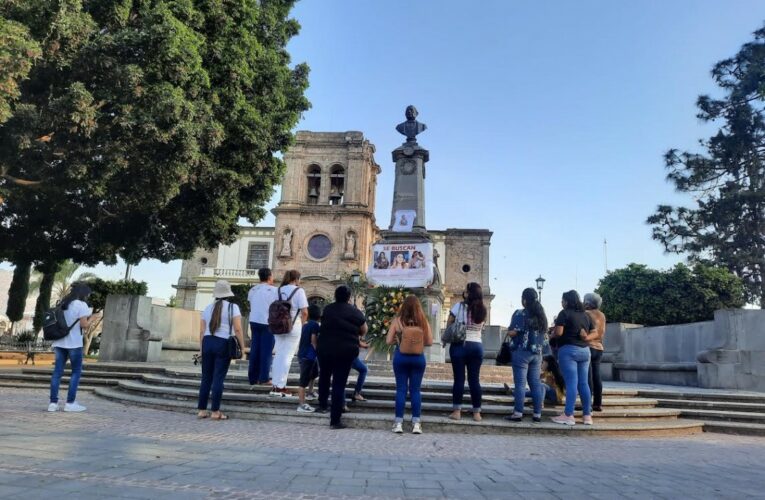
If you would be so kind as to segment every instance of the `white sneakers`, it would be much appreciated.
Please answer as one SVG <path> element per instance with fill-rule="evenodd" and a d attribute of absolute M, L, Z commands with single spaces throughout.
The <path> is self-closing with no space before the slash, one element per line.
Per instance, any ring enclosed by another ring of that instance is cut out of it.
<path fill-rule="evenodd" d="M 574 426 L 575 424 L 575 419 L 573 415 L 571 416 L 567 416 L 564 414 L 562 414 L 558 416 L 551 419 L 552 422 L 569 426 Z"/>
<path fill-rule="evenodd" d="M 307 393 L 306 392 L 305 399 L 308 401 L 310 401 L 318 399 L 318 394 L 314 391 L 315 392 Z"/>
<path fill-rule="evenodd" d="M 315 409 L 306 403 L 302 404 L 297 407 L 297 412 L 304 413 L 311 413 L 315 412 Z"/>
<path fill-rule="evenodd" d="M 75 401 L 76 402 L 70 403 L 66 403 L 64 407 L 64 412 L 82 412 L 86 410 L 86 408 Z"/>
<path fill-rule="evenodd" d="M 394 423 L 392 430 L 393 433 L 400 434 L 404 433 L 402 423 Z M 412 434 L 422 434 L 422 428 L 420 423 L 417 422 L 413 424 Z"/>
<path fill-rule="evenodd" d="M 82 412 L 86 410 L 86 407 L 81 405 L 75 401 L 76 402 L 70 403 L 66 403 L 63 408 L 63 412 Z M 60 407 L 58 403 L 50 403 L 47 410 L 49 412 L 54 412 L 59 411 Z"/>

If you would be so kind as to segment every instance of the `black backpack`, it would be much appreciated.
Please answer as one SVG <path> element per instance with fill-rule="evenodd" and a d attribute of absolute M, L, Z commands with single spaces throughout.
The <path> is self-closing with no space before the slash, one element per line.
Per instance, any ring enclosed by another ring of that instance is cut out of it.
<path fill-rule="evenodd" d="M 272 334 L 279 335 L 287 334 L 291 332 L 294 323 L 300 311 L 299 308 L 294 317 L 292 319 L 290 313 L 291 309 L 291 300 L 294 294 L 300 289 L 296 287 L 286 300 L 282 300 L 281 287 L 278 288 L 278 300 L 274 301 L 269 307 L 268 316 L 268 323 L 269 329 Z"/>
<path fill-rule="evenodd" d="M 79 320 L 76 320 L 71 326 L 67 324 L 64 314 L 64 311 L 59 304 L 57 306 L 46 311 L 43 316 L 43 335 L 45 340 L 53 341 L 62 339 L 67 336 Z"/>

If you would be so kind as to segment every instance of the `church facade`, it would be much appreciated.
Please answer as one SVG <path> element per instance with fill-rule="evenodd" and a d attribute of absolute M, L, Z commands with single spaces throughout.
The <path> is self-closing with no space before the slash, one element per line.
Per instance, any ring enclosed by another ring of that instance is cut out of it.
<path fill-rule="evenodd" d="M 249 284 L 258 282 L 257 269 L 271 267 L 278 283 L 286 270 L 297 269 L 302 273 L 301 282 L 311 303 L 330 303 L 333 299 L 334 289 L 355 271 L 366 272 L 372 260 L 371 245 L 381 237 L 375 214 L 377 179 L 382 171 L 374 158 L 375 148 L 360 132 L 320 132 L 298 131 L 294 146 L 285 155 L 286 171 L 279 204 L 273 210 L 276 221 L 275 227 L 242 227 L 237 242 L 210 250 L 198 249 L 190 259 L 183 260 L 181 274 L 176 285 L 178 307 L 201 310 L 212 301 L 212 290 L 216 280 L 225 279 L 234 284 Z M 492 232 L 485 229 L 456 229 L 428 230 L 437 256 L 435 260 L 445 298 L 442 314 L 444 321 L 451 305 L 460 300 L 466 283 L 474 281 L 482 284 L 489 312 L 492 298 L 489 281 L 489 250 Z"/>

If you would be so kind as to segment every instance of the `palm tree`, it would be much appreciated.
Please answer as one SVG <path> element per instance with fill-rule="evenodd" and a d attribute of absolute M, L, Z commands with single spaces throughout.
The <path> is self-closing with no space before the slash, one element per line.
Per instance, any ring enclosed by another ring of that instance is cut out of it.
<path fill-rule="evenodd" d="M 57 302 L 67 296 L 71 290 L 72 283 L 87 281 L 97 278 L 96 274 L 89 272 L 80 273 L 76 279 L 72 278 L 81 265 L 69 260 L 62 263 L 54 278 L 52 288 L 51 298 L 53 302 Z M 29 288 L 30 293 L 39 291 L 42 281 L 43 273 L 35 270 Z"/>

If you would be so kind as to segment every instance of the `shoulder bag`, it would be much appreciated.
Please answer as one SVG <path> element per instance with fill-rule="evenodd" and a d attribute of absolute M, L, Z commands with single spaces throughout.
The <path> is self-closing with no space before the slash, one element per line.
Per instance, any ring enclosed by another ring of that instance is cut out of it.
<path fill-rule="evenodd" d="M 442 342 L 455 344 L 464 342 L 466 337 L 466 324 L 460 320 L 460 317 L 465 304 L 461 303 L 454 322 L 447 326 L 442 335 Z"/>
<path fill-rule="evenodd" d="M 235 360 L 242 359 L 243 355 L 243 351 L 238 338 L 234 333 L 233 328 L 233 304 L 229 301 L 229 337 L 227 341 L 228 345 L 229 354 L 230 358 Z"/>

